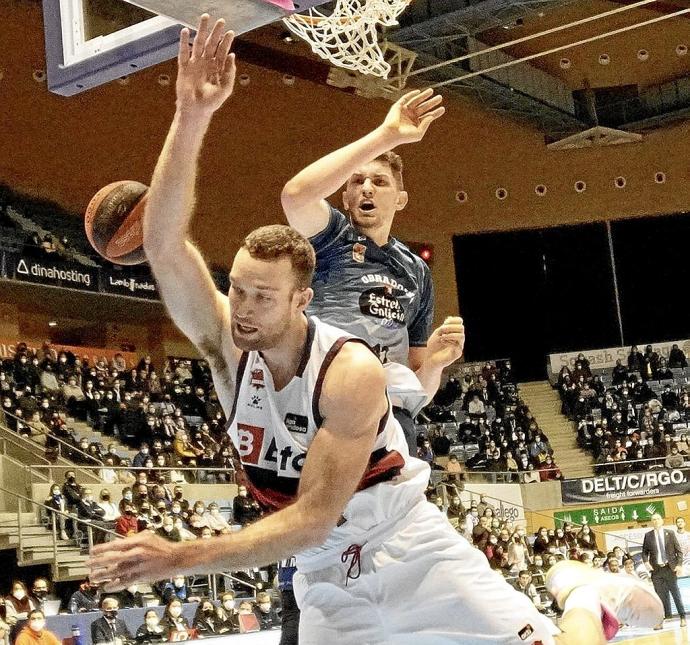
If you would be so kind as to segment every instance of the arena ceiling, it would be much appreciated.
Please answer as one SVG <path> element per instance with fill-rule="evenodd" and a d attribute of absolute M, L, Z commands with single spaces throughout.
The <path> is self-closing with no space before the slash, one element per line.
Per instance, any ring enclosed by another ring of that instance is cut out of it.
<path fill-rule="evenodd" d="M 443 92 L 465 96 L 491 110 L 534 123 L 552 140 L 598 125 L 635 131 L 658 126 L 676 118 L 684 118 L 690 105 L 690 14 L 672 17 L 673 13 L 689 7 L 688 1 L 662 0 L 643 3 L 630 0 L 414 0 L 400 18 L 400 27 L 390 29 L 381 37 L 396 46 L 394 54 L 414 61 L 411 75 L 388 84 L 331 68 L 278 22 L 243 35 L 235 47 L 241 59 L 284 74 L 332 85 L 368 96 L 395 96 L 399 88 L 442 83 Z M 152 15 L 122 0 L 78 0 L 85 4 L 87 30 L 104 35 L 148 18 Z M 600 14 L 610 15 L 565 29 L 559 27 Z M 503 69 L 481 73 L 484 68 L 507 64 Z M 572 48 L 564 46 L 593 38 L 597 39 Z M 617 30 L 622 32 L 598 40 L 599 35 Z M 628 27 L 644 22 L 651 24 L 627 31 Z M 511 63 L 528 56 L 537 56 L 528 62 Z M 497 48 L 487 54 L 477 54 L 484 48 Z M 565 48 L 543 57 L 541 52 Z"/>

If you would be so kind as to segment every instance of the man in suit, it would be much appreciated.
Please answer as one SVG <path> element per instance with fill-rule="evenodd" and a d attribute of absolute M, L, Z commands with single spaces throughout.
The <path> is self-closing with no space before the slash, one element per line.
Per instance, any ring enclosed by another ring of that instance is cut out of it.
<path fill-rule="evenodd" d="M 677 582 L 677 576 L 682 572 L 683 554 L 675 533 L 663 528 L 663 520 L 660 514 L 654 514 L 651 519 L 654 529 L 646 533 L 644 537 L 642 554 L 645 564 L 651 573 L 651 577 L 654 588 L 663 603 L 665 618 L 671 618 L 671 610 L 670 595 L 672 596 L 680 618 L 680 626 L 686 626 L 685 612 Z M 662 625 L 660 624 L 654 629 L 661 629 Z"/>
<path fill-rule="evenodd" d="M 101 601 L 101 610 L 104 616 L 94 621 L 91 625 L 91 638 L 93 645 L 98 645 L 107 643 L 112 644 L 121 645 L 126 642 L 134 640 L 124 621 L 117 617 L 119 606 L 119 602 L 117 598 L 112 596 L 105 596 Z"/>

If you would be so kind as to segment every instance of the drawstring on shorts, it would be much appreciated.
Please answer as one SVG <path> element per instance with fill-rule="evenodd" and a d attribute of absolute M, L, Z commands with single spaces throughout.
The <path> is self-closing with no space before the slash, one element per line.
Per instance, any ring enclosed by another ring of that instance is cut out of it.
<path fill-rule="evenodd" d="M 351 556 L 352 559 L 346 574 L 346 587 L 350 578 L 354 580 L 359 578 L 361 573 L 361 553 L 362 545 L 352 544 L 341 554 L 341 562 L 346 563 Z M 352 571 L 356 569 L 356 574 Z"/>

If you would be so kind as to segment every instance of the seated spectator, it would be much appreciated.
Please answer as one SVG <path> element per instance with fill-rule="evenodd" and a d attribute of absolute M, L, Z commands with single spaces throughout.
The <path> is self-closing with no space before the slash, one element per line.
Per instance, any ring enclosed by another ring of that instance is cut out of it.
<path fill-rule="evenodd" d="M 80 585 L 78 590 L 74 592 L 70 598 L 68 605 L 68 612 L 74 614 L 95 611 L 99 608 L 100 591 L 97 585 L 92 585 L 88 578 Z"/>
<path fill-rule="evenodd" d="M 117 518 L 115 526 L 115 532 L 123 536 L 129 536 L 139 532 L 139 523 L 135 513 L 133 504 L 130 502 L 126 502 L 123 506 L 123 512 L 121 516 Z"/>
<path fill-rule="evenodd" d="M 272 607 L 271 596 L 266 592 L 259 592 L 256 597 L 258 611 L 255 612 L 259 621 L 261 629 L 264 630 L 280 628 L 281 623 L 277 613 L 273 606 Z"/>
<path fill-rule="evenodd" d="M 535 555 L 532 563 L 529 567 L 529 572 L 532 577 L 532 581 L 535 587 L 544 587 L 545 583 L 546 570 L 544 564 L 543 557 L 540 555 Z"/>
<path fill-rule="evenodd" d="M 624 560 L 623 567 L 623 573 L 625 574 L 639 579 L 640 577 L 636 570 L 635 563 L 632 558 L 629 557 Z"/>
<path fill-rule="evenodd" d="M 157 534 L 172 542 L 179 542 L 183 540 L 179 530 L 174 527 L 174 518 L 170 515 L 165 515 L 162 520 L 162 526 L 156 530 Z"/>
<path fill-rule="evenodd" d="M 45 616 L 42 610 L 38 609 L 34 609 L 28 613 L 28 621 L 26 625 L 19 633 L 15 641 L 15 645 L 61 645 L 62 641 L 52 632 L 45 627 Z"/>
<path fill-rule="evenodd" d="M 422 460 L 429 464 L 432 464 L 434 459 L 434 453 L 429 440 L 425 438 L 421 446 L 417 450 L 417 458 Z"/>
<path fill-rule="evenodd" d="M 174 519 L 174 527 L 179 533 L 183 541 L 189 541 L 197 539 L 197 536 L 186 527 L 182 517 L 179 516 Z M 202 533 L 203 535 L 203 528 Z"/>
<path fill-rule="evenodd" d="M 562 475 L 560 470 L 553 460 L 551 456 L 547 455 L 545 460 L 538 468 L 540 477 L 540 481 L 553 481 L 562 479 Z"/>
<path fill-rule="evenodd" d="M 176 597 L 172 597 L 166 604 L 166 606 L 160 626 L 164 631 L 168 641 L 186 640 L 191 637 L 191 633 L 189 624 L 187 620 L 182 614 L 182 601 Z"/>
<path fill-rule="evenodd" d="M 252 499 L 247 490 L 246 486 L 239 485 L 238 489 L 238 493 L 233 502 L 233 519 L 235 523 L 244 526 L 257 520 L 260 515 L 260 508 L 257 502 Z"/>
<path fill-rule="evenodd" d="M 519 571 L 517 580 L 513 586 L 519 592 L 524 594 L 532 601 L 539 611 L 546 611 L 541 601 L 541 598 L 532 581 L 532 577 L 528 569 L 524 569 Z"/>
<path fill-rule="evenodd" d="M 77 505 L 77 516 L 83 522 L 95 527 L 92 533 L 94 544 L 99 544 L 105 541 L 106 533 L 97 529 L 109 529 L 113 526 L 103 520 L 105 512 L 94 500 L 92 490 L 85 487 L 82 498 Z"/>
<path fill-rule="evenodd" d="M 465 470 L 463 466 L 459 461 L 457 455 L 452 454 L 449 459 L 445 469 L 447 474 L 447 481 L 449 482 L 458 483 L 464 480 L 464 474 Z"/>
<path fill-rule="evenodd" d="M 119 602 L 115 596 L 106 596 L 101 599 L 100 608 L 102 612 L 101 617 L 92 622 L 90 629 L 91 635 L 91 640 L 93 645 L 109 644 L 122 645 L 127 642 L 133 640 L 133 638 L 125 622 L 120 618 L 118 618 Z"/>
<path fill-rule="evenodd" d="M 112 500 L 110 491 L 104 487 L 100 492 L 98 504 L 103 510 L 105 514 L 102 519 L 107 522 L 112 523 L 112 527 L 121 514 L 117 505 Z"/>
<path fill-rule="evenodd" d="M 193 447 L 189 442 L 187 432 L 183 429 L 178 429 L 175 435 L 175 439 L 173 442 L 173 450 L 176 457 L 182 460 L 186 466 L 196 466 L 196 459 L 203 454 L 203 452 Z"/>
<path fill-rule="evenodd" d="M 118 483 L 118 476 L 117 472 L 113 469 L 114 462 L 111 456 L 107 456 L 104 461 L 104 468 L 99 469 L 99 477 L 104 483 L 109 484 L 114 484 Z"/>
<path fill-rule="evenodd" d="M 606 559 L 606 567 L 609 572 L 616 574 L 620 573 L 621 569 L 619 559 L 612 555 Z"/>
<path fill-rule="evenodd" d="M 56 601 L 60 600 L 50 593 L 49 590 L 48 580 L 43 577 L 37 577 L 33 582 L 30 598 L 36 609 L 44 610 L 44 603 L 47 601 Z"/>
<path fill-rule="evenodd" d="M 65 473 L 65 481 L 62 488 L 62 494 L 65 499 L 67 507 L 70 511 L 76 511 L 77 506 L 81 500 L 81 488 L 76 481 L 75 471 L 70 470 Z"/>
<path fill-rule="evenodd" d="M 669 368 L 674 369 L 687 368 L 688 366 L 687 360 L 684 353 L 677 344 L 673 344 L 671 350 L 669 354 L 668 364 Z"/>
<path fill-rule="evenodd" d="M 144 623 L 136 630 L 135 641 L 141 645 L 150 645 L 156 643 L 161 643 L 167 640 L 167 635 L 165 631 L 160 625 L 160 620 L 157 613 L 154 609 L 148 609 L 144 615 Z"/>
<path fill-rule="evenodd" d="M 4 598 L 4 620 L 12 628 L 12 638 L 16 635 L 26 623 L 30 612 L 35 609 L 38 609 L 38 603 L 35 603 L 28 594 L 25 584 L 18 580 L 13 580 L 11 587 L 11 593 Z"/>
<path fill-rule="evenodd" d="M 52 484 L 49 497 L 44 500 L 44 505 L 57 512 L 50 514 L 51 518 L 51 522 L 54 521 L 59 532 L 60 539 L 65 540 L 69 539 L 67 532 L 68 519 L 65 514 L 68 510 L 67 502 L 60 488 L 57 484 Z"/>
<path fill-rule="evenodd" d="M 677 446 L 673 445 L 671 448 L 670 453 L 666 456 L 664 464 L 666 468 L 675 469 L 682 468 L 684 464 L 684 457 L 680 453 Z"/>
<path fill-rule="evenodd" d="M 140 592 L 137 584 L 133 584 L 118 593 L 117 598 L 121 609 L 141 608 L 144 607 L 144 595 Z"/>
<path fill-rule="evenodd" d="M 585 550 L 596 551 L 598 550 L 596 535 L 591 530 L 589 526 L 585 524 L 580 530 L 577 535 L 578 548 Z"/>
<path fill-rule="evenodd" d="M 550 544 L 550 540 L 548 536 L 548 532 L 546 528 L 542 526 L 538 529 L 532 548 L 535 556 L 538 554 L 543 555 L 549 551 Z"/>
<path fill-rule="evenodd" d="M 216 609 L 210 599 L 202 599 L 197 608 L 193 621 L 193 627 L 196 633 L 196 638 L 206 638 L 220 635 L 220 628 L 222 623 L 217 614 Z"/>
<path fill-rule="evenodd" d="M 183 576 L 175 576 L 163 586 L 161 594 L 162 599 L 165 604 L 169 604 L 172 600 L 177 599 L 182 602 L 199 602 L 200 596 L 190 595 L 190 590 L 187 584 L 186 578 Z"/>
<path fill-rule="evenodd" d="M 220 513 L 219 507 L 217 503 L 213 502 L 208 506 L 207 519 L 206 517 L 208 527 L 217 534 L 228 533 L 232 530 L 230 525 L 228 522 Z"/>
<path fill-rule="evenodd" d="M 229 633 L 239 633 L 238 613 L 236 607 L 235 594 L 231 591 L 227 591 L 220 596 L 221 603 L 217 611 L 219 621 L 218 634 Z"/>

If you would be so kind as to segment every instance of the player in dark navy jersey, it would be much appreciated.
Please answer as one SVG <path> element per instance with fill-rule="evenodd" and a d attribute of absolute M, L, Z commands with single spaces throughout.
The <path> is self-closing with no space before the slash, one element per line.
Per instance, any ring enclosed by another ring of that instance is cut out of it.
<path fill-rule="evenodd" d="M 326 156 L 303 170 L 285 185 L 281 199 L 289 223 L 312 242 L 317 258 L 313 301 L 309 312 L 366 340 L 377 350 L 382 361 L 410 366 L 419 380 L 423 403 L 435 393 L 439 385 L 442 367 L 429 359 L 428 345 L 436 346 L 445 332 L 463 330 L 461 318 L 450 318 L 432 335 L 434 296 L 430 272 L 425 262 L 391 234 L 394 216 L 407 205 L 408 197 L 403 184 L 401 157 L 390 150 L 402 144 L 420 141 L 433 121 L 443 115 L 442 98 L 427 90 L 409 92 L 393 105 L 381 126 L 353 143 Z M 414 429 L 411 417 L 419 408 L 411 395 L 396 401 L 396 392 L 391 392 L 398 420 L 403 425 L 411 452 L 416 450 Z M 341 213 L 325 200 L 344 184 L 343 203 L 346 214 Z"/>

